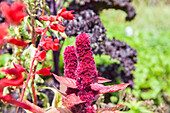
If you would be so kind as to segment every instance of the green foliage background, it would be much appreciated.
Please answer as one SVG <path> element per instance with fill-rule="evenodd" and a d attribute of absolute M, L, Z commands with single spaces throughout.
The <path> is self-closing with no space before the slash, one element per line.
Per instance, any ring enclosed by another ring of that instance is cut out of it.
<path fill-rule="evenodd" d="M 154 5 L 134 4 L 137 11 L 137 15 L 135 19 L 131 22 L 125 22 L 124 19 L 126 15 L 120 11 L 110 10 L 106 10 L 101 13 L 100 16 L 107 30 L 107 36 L 110 38 L 115 37 L 115 38 L 123 41 L 123 40 L 128 44 L 136 49 L 138 53 L 138 62 L 136 65 L 136 70 L 134 73 L 135 79 L 134 81 L 135 83 L 133 91 L 132 91 L 135 96 L 140 99 L 154 99 L 155 104 L 164 103 L 163 96 L 163 91 L 166 95 L 167 93 L 170 97 L 170 87 L 169 89 L 170 83 L 170 47 L 170 21 L 169 23 L 170 17 L 169 13 L 170 9 L 169 5 L 161 5 L 163 4 Z M 126 37 L 125 34 L 125 28 L 129 26 L 133 27 L 134 33 L 132 37 Z"/>

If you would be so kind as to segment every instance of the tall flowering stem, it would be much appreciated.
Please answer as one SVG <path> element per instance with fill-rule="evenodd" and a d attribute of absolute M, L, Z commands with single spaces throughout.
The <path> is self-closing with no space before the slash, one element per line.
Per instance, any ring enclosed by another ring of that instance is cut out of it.
<path fill-rule="evenodd" d="M 34 62 L 36 58 L 36 56 L 35 56 L 38 52 L 38 50 L 39 52 L 41 48 L 39 43 L 38 48 L 36 51 L 33 59 L 31 65 L 27 79 L 22 92 L 20 99 L 22 102 L 24 95 L 25 91 L 31 76 L 33 70 Z M 45 35 L 49 28 L 49 25 L 45 30 L 40 40 L 44 39 Z M 33 74 L 32 76 L 34 76 Z"/>

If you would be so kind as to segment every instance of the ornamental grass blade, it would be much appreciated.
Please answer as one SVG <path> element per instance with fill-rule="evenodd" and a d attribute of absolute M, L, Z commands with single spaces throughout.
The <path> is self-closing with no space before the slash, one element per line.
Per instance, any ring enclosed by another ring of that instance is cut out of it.
<path fill-rule="evenodd" d="M 68 87 L 73 88 L 77 88 L 76 81 L 75 79 L 72 79 L 68 77 L 58 76 L 54 74 L 53 74 L 56 80 L 60 82 L 62 84 L 66 85 Z"/>
<path fill-rule="evenodd" d="M 63 106 L 70 107 L 71 107 L 78 104 L 86 102 L 84 101 L 83 101 L 79 98 L 81 97 L 76 96 L 74 92 L 73 94 L 71 94 L 64 98 L 62 98 Z"/>
<path fill-rule="evenodd" d="M 103 108 L 97 110 L 97 113 L 119 113 L 121 111 L 117 111 L 124 107 L 125 106 L 121 104 L 117 104 L 117 105 L 113 107 Z"/>
<path fill-rule="evenodd" d="M 131 84 L 129 83 L 124 83 L 126 84 L 113 85 L 105 86 L 101 84 L 91 84 L 91 89 L 95 91 L 98 91 L 100 95 L 101 94 L 102 94 L 114 92 L 124 89 L 129 85 Z"/>
<path fill-rule="evenodd" d="M 97 82 L 100 83 L 110 82 L 113 81 L 102 77 L 97 77 Z"/>

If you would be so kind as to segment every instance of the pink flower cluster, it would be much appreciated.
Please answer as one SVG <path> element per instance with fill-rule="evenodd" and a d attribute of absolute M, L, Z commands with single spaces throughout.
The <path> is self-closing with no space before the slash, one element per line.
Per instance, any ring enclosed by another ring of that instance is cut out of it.
<path fill-rule="evenodd" d="M 73 105 L 68 107 L 75 113 L 94 113 L 101 110 L 99 110 L 94 109 L 92 103 L 98 99 L 98 94 L 102 94 L 112 92 L 118 91 L 125 88 L 130 84 L 128 83 L 124 84 L 114 85 L 105 86 L 99 83 L 109 82 L 110 80 L 100 77 L 98 77 L 98 74 L 95 65 L 94 56 L 93 58 L 93 53 L 91 50 L 89 36 L 84 33 L 76 37 L 76 41 L 75 43 L 76 47 L 72 46 L 67 46 L 64 52 L 64 59 L 65 69 L 64 71 L 65 77 L 61 77 L 56 75 L 54 75 L 57 80 L 62 84 L 66 85 L 68 87 L 66 92 L 67 94 L 65 98 L 69 98 L 70 96 L 74 94 L 74 98 L 71 98 L 77 103 L 73 104 L 70 99 L 70 101 L 63 101 L 63 105 Z M 60 92 L 64 94 L 63 92 L 59 90 Z M 76 101 L 74 100 L 79 99 Z"/>

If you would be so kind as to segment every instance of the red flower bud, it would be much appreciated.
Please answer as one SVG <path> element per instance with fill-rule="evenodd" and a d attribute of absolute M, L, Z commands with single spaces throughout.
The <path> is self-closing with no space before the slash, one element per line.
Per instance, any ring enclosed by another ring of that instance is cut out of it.
<path fill-rule="evenodd" d="M 43 49 L 47 51 L 51 49 L 52 47 L 53 40 L 52 37 L 47 37 L 47 38 L 41 41 L 40 44 L 40 45 Z"/>
<path fill-rule="evenodd" d="M 66 20 L 73 20 L 75 15 L 71 13 L 75 12 L 73 11 L 66 11 L 62 13 L 61 12 L 61 16 Z"/>
<path fill-rule="evenodd" d="M 42 15 L 38 18 L 41 20 L 45 21 L 49 21 L 49 16 L 43 15 Z"/>
<path fill-rule="evenodd" d="M 63 9 L 59 10 L 57 16 L 61 16 L 62 13 L 68 10 L 65 9 L 67 8 L 61 8 Z"/>
<path fill-rule="evenodd" d="M 44 32 L 44 28 L 38 27 L 35 28 L 35 33 L 40 34 L 42 34 Z"/>
<path fill-rule="evenodd" d="M 36 52 L 35 58 L 39 61 L 43 61 L 46 57 L 46 52 L 45 51 L 41 51 L 37 53 Z"/>
<path fill-rule="evenodd" d="M 50 48 L 54 51 L 57 51 L 59 48 L 59 41 L 60 40 L 56 39 L 53 41 L 52 48 Z"/>
<path fill-rule="evenodd" d="M 52 16 L 52 14 L 49 18 L 49 21 L 53 22 L 56 21 L 56 16 Z"/>
<path fill-rule="evenodd" d="M 51 27 L 51 29 L 61 32 L 64 32 L 66 27 L 63 26 L 59 24 L 55 23 L 54 23 L 50 25 Z"/>

